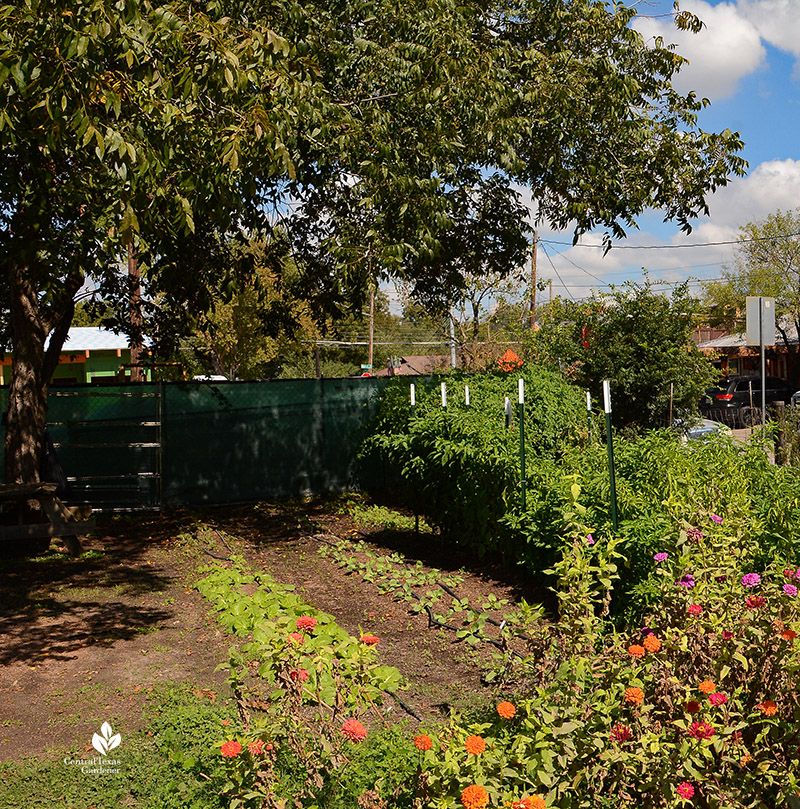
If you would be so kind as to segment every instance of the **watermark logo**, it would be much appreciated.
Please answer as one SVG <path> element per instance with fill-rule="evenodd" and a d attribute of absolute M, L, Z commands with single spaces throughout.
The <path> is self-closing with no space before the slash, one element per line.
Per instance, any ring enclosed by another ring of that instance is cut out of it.
<path fill-rule="evenodd" d="M 95 733 L 92 738 L 92 745 L 102 756 L 107 756 L 109 752 L 117 747 L 121 744 L 121 735 L 118 733 L 114 733 L 112 728 L 108 722 L 104 722 L 101 727 L 100 733 Z"/>
<path fill-rule="evenodd" d="M 101 757 L 86 759 L 81 758 L 77 759 L 68 757 L 63 760 L 64 765 L 79 767 L 83 774 L 102 775 L 116 775 L 120 773 L 121 760 L 108 758 L 110 751 L 118 747 L 121 743 L 121 735 L 114 732 L 109 722 L 103 722 L 99 733 L 94 733 L 92 739 L 92 745 Z"/>

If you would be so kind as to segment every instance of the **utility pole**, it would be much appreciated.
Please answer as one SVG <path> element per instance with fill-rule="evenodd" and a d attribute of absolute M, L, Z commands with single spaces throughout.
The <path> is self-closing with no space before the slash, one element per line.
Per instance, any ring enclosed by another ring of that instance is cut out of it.
<path fill-rule="evenodd" d="M 144 378 L 142 366 L 142 351 L 143 347 L 140 274 L 138 260 L 134 253 L 133 240 L 128 242 L 128 276 L 130 311 L 129 318 L 131 326 L 130 345 L 130 382 L 135 383 L 143 382 Z"/>
<path fill-rule="evenodd" d="M 374 287 L 371 287 L 370 292 L 369 324 L 369 343 L 368 358 L 369 372 L 372 373 L 373 365 L 374 333 Z"/>
<path fill-rule="evenodd" d="M 552 279 L 549 279 L 549 300 L 552 305 L 553 299 L 553 284 Z"/>
<path fill-rule="evenodd" d="M 530 320 L 530 327 L 532 331 L 535 327 L 535 314 L 536 302 L 537 280 L 537 249 L 538 235 L 535 229 L 533 235 L 531 262 L 531 297 Z"/>

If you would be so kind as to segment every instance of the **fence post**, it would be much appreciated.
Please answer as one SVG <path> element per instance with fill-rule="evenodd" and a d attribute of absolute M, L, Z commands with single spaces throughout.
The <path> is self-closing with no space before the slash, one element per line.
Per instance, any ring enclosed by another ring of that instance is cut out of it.
<path fill-rule="evenodd" d="M 410 400 L 411 414 L 412 420 L 415 416 L 415 409 L 416 405 L 415 396 L 415 384 L 411 382 L 410 387 Z"/>
<path fill-rule="evenodd" d="M 603 389 L 607 442 L 610 488 L 611 502 L 612 522 L 615 533 L 618 529 L 617 508 L 614 462 L 613 443 L 613 438 L 611 422 L 611 405 L 610 380 L 603 380 Z"/>
<path fill-rule="evenodd" d="M 518 383 L 519 403 L 519 421 L 520 443 L 520 461 L 521 507 L 523 511 L 526 509 L 526 483 L 525 452 L 524 423 L 525 412 L 524 411 L 524 380 L 520 378 Z"/>
<path fill-rule="evenodd" d="M 588 442 L 591 446 L 593 427 L 592 422 L 592 404 L 591 393 L 588 391 L 586 391 L 586 403 L 587 415 L 588 437 Z"/>

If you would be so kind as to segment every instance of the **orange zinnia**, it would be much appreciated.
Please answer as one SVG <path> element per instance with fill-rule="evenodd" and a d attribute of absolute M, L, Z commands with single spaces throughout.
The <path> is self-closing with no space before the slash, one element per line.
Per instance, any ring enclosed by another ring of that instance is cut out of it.
<path fill-rule="evenodd" d="M 465 809 L 483 809 L 488 803 L 489 797 L 484 787 L 477 785 L 471 785 L 462 791 L 461 797 L 461 801 Z"/>
<path fill-rule="evenodd" d="M 777 713 L 778 709 L 776 703 L 770 700 L 766 700 L 756 706 L 767 716 L 773 716 Z"/>
<path fill-rule="evenodd" d="M 644 692 L 639 687 L 627 687 L 624 693 L 624 698 L 626 702 L 636 705 L 642 704 L 644 697 Z"/>
<path fill-rule="evenodd" d="M 707 680 L 700 683 L 698 687 L 701 693 L 705 694 L 709 694 L 716 691 L 716 685 L 711 681 Z"/>
<path fill-rule="evenodd" d="M 658 652 L 661 648 L 661 641 L 654 635 L 648 635 L 643 642 L 644 647 L 651 653 Z"/>
<path fill-rule="evenodd" d="M 540 796 L 532 796 L 530 797 L 526 797 L 512 803 L 512 809 L 546 809 L 546 803 Z"/>
<path fill-rule="evenodd" d="M 637 658 L 641 658 L 645 656 L 645 647 L 638 645 L 632 645 L 628 647 L 628 653 L 633 657 Z"/>
<path fill-rule="evenodd" d="M 785 639 L 789 641 L 793 641 L 797 638 L 798 634 L 796 631 L 789 629 L 785 629 L 781 634 L 783 639 Z"/>
<path fill-rule="evenodd" d="M 484 739 L 477 735 L 472 735 L 467 738 L 465 742 L 465 747 L 468 753 L 475 755 L 478 755 L 484 752 L 486 748 L 486 744 Z"/>
<path fill-rule="evenodd" d="M 505 701 L 497 705 L 497 712 L 501 717 L 505 719 L 509 719 L 514 717 L 516 713 L 516 708 L 511 702 Z"/>

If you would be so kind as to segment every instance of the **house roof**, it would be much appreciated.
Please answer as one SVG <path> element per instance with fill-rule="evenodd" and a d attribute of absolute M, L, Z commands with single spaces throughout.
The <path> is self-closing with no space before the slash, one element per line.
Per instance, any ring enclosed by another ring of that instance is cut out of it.
<path fill-rule="evenodd" d="M 402 356 L 400 359 L 400 367 L 394 369 L 394 375 L 425 375 L 444 370 L 450 367 L 450 359 L 449 355 L 416 355 L 414 356 Z M 374 376 L 389 376 L 389 369 L 382 369 L 375 372 Z"/>
<path fill-rule="evenodd" d="M 62 349 L 63 353 L 106 350 L 129 349 L 129 340 L 126 334 L 117 334 L 101 327 L 71 327 Z M 145 344 L 149 344 L 149 340 L 145 339 Z"/>
<path fill-rule="evenodd" d="M 745 332 L 725 335 L 698 344 L 698 348 L 711 350 L 713 349 L 742 348 L 752 346 L 747 341 Z M 789 318 L 782 318 L 780 324 L 786 333 L 788 344 L 798 344 L 798 337 L 796 327 Z M 783 338 L 776 329 L 776 345 L 783 345 Z"/>

